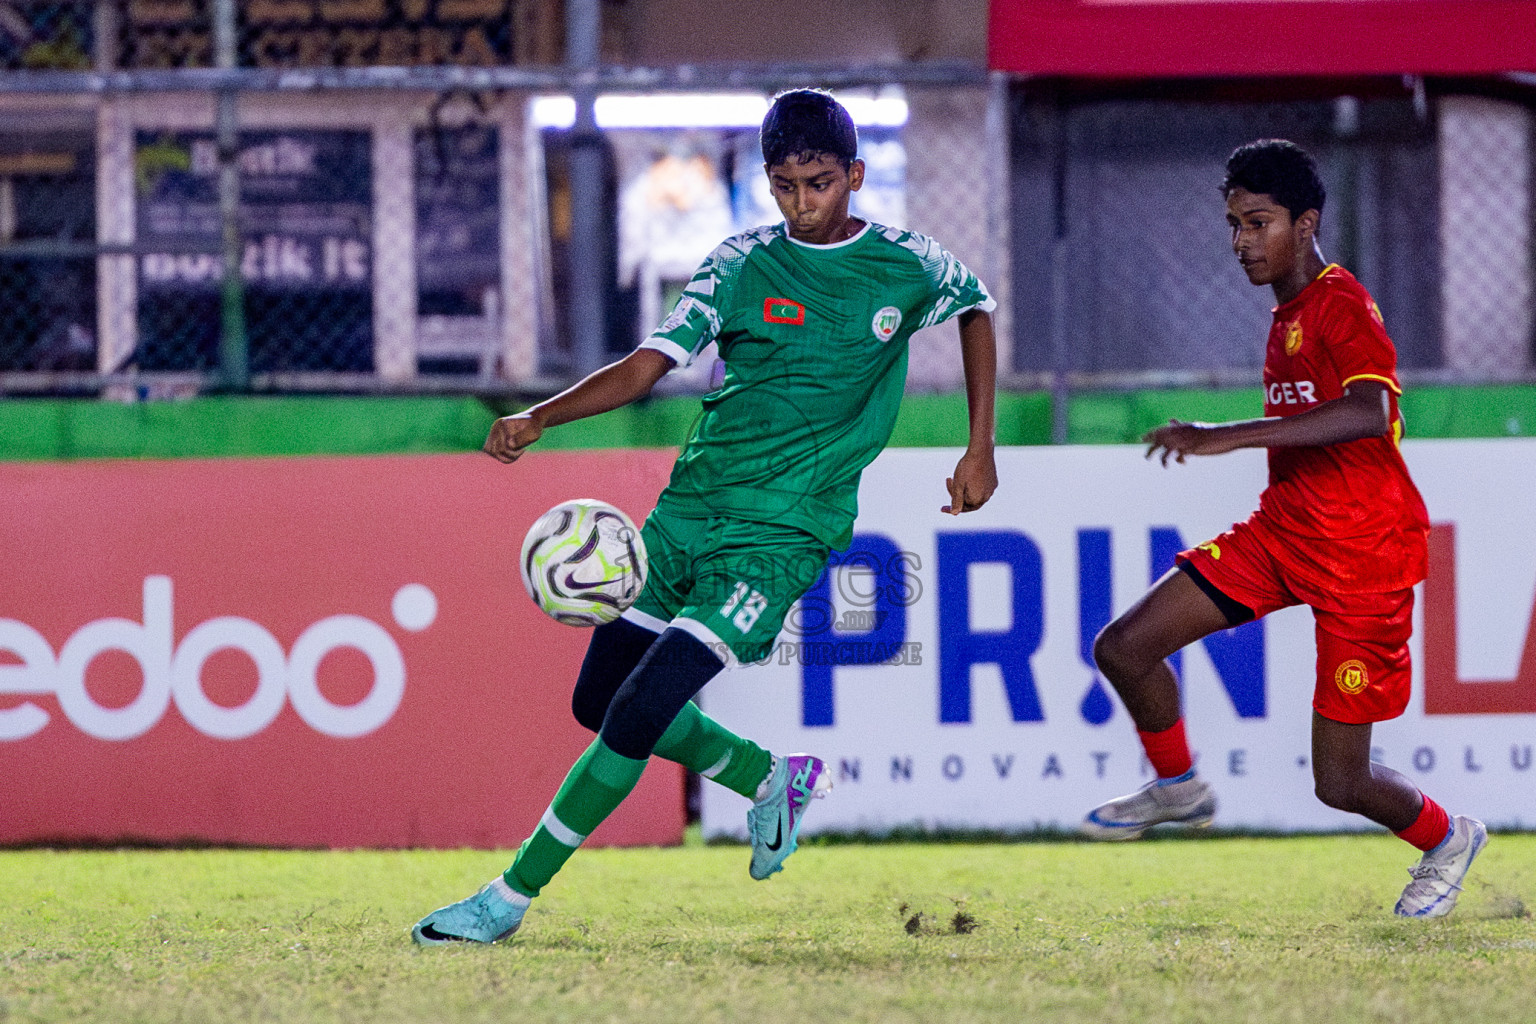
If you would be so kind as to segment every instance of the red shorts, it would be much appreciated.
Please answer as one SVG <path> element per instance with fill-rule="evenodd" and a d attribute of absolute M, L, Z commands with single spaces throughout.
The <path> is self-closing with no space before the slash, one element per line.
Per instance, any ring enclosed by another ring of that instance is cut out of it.
<path fill-rule="evenodd" d="M 1286 544 L 1257 514 L 1214 539 L 1177 555 L 1224 595 L 1252 610 L 1257 619 L 1283 607 L 1304 604 L 1313 607 L 1317 655 L 1313 709 L 1325 718 L 1353 725 L 1395 719 L 1405 710 L 1411 693 L 1411 669 L 1408 642 L 1412 629 L 1413 589 L 1383 593 L 1343 594 L 1319 590 L 1289 571 L 1282 557 Z"/>

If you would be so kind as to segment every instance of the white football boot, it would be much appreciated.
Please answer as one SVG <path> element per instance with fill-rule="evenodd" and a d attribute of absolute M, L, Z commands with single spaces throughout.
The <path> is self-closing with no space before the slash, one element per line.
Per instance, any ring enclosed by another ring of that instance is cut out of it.
<path fill-rule="evenodd" d="M 1454 907 L 1472 862 L 1487 843 L 1486 827 L 1480 821 L 1463 816 L 1453 818 L 1451 834 L 1438 847 L 1424 853 L 1419 863 L 1408 870 L 1413 879 L 1403 891 L 1393 911 L 1400 916 L 1422 918 L 1440 917 L 1450 913 Z"/>
<path fill-rule="evenodd" d="M 1198 827 L 1208 827 L 1216 811 L 1216 797 L 1210 786 L 1192 771 L 1175 779 L 1159 779 L 1147 784 L 1134 793 L 1111 800 L 1094 809 L 1085 818 L 1080 830 L 1088 837 L 1101 840 L 1129 840 L 1139 838 L 1148 828 L 1161 823 L 1175 823 Z"/>

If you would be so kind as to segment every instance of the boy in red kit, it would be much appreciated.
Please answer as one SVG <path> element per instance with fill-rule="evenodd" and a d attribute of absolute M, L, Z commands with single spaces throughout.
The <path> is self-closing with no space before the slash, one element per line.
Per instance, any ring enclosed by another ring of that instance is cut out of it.
<path fill-rule="evenodd" d="M 1346 269 L 1324 263 L 1316 238 L 1325 192 L 1311 157 L 1289 141 L 1263 140 L 1239 148 L 1229 159 L 1223 188 L 1234 250 L 1251 284 L 1272 286 L 1277 301 L 1264 364 L 1265 418 L 1221 424 L 1172 422 L 1147 434 L 1148 456 L 1167 461 L 1254 447 L 1268 448 L 1269 482 L 1256 513 L 1217 538 L 1179 555 L 1177 566 L 1095 640 L 1095 659 L 1125 703 L 1158 778 L 1135 793 L 1109 801 L 1088 814 L 1083 831 L 1099 839 L 1133 839 L 1160 822 L 1207 825 L 1215 813 L 1215 795 L 1197 774 L 1185 739 L 1177 680 L 1164 658 L 1207 635 L 1299 603 L 1314 609 L 1318 677 L 1313 699 L 1312 758 L 1316 794 L 1326 805 L 1378 821 L 1424 853 L 1394 910 L 1402 916 L 1435 917 L 1450 913 L 1471 863 L 1487 841 L 1481 822 L 1448 813 L 1398 772 L 1370 761 L 1371 724 L 1401 715 L 1409 700 L 1413 586 L 1426 576 L 1427 512 L 1397 447 L 1402 435 L 1394 350 L 1372 297 Z"/>

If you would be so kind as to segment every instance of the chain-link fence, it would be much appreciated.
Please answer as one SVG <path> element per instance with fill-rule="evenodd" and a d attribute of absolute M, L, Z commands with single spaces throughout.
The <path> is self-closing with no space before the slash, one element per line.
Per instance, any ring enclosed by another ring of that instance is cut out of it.
<path fill-rule="evenodd" d="M 32 371 L 86 371 L 94 369 L 96 329 L 94 319 L 96 294 L 94 152 L 86 121 L 80 120 L 72 131 L 66 118 L 39 120 L 30 134 L 17 131 L 0 116 L 0 367 Z"/>
<path fill-rule="evenodd" d="M 1263 361 L 1262 339 L 1274 296 L 1248 284 L 1234 262 L 1219 187 L 1227 154 L 1243 142 L 1266 137 L 1292 138 L 1316 155 L 1329 194 L 1319 235 L 1326 259 L 1346 265 L 1369 287 L 1383 310 L 1406 377 L 1458 382 L 1533 379 L 1531 122 L 1530 97 L 1510 91 L 1496 100 L 1410 80 L 1351 84 L 1348 94 L 1325 83 L 1089 89 L 1062 83 L 1027 84 L 1016 92 L 1013 110 L 1013 303 L 1017 333 L 1016 366 L 1021 372 L 1077 386 L 1142 386 L 1254 382 Z"/>
<path fill-rule="evenodd" d="M 74 95 L 0 93 L 0 290 L 17 297 L 0 308 L 0 390 L 179 395 L 226 384 L 232 330 L 250 387 L 260 390 L 547 390 L 578 372 L 569 316 L 572 260 L 571 102 L 560 94 L 501 88 L 425 90 L 393 87 L 245 90 L 237 96 L 238 316 L 232 319 L 222 236 L 217 98 L 208 91 L 111 91 Z M 603 94 L 596 104 L 606 157 L 607 350 L 625 352 L 661 320 L 698 264 L 723 237 L 778 218 L 761 167 L 756 130 L 773 89 Z M 971 85 L 850 85 L 839 92 L 857 117 L 868 174 L 854 212 L 877 222 L 918 227 L 942 239 L 998 290 L 1007 288 L 1006 251 L 997 241 L 1006 184 L 1000 116 L 988 134 L 988 104 L 1007 96 L 970 72 Z M 912 362 L 915 386 L 941 389 L 960 380 L 952 326 L 917 339 Z M 672 389 L 706 389 L 715 371 L 709 357 L 667 382 Z M 945 152 L 966 154 L 963 180 L 935 161 Z"/>
<path fill-rule="evenodd" d="M 261 68 L 444 66 L 477 67 L 557 63 L 561 58 L 561 0 L 245 0 L 233 5 L 237 65 Z M 216 0 L 8 0 L 0 5 L 0 67 L 9 70 L 84 70 L 209 68 L 216 66 Z"/>
<path fill-rule="evenodd" d="M 269 0 L 239 4 L 223 69 L 209 0 L 0 0 L 0 393 L 182 394 L 242 382 L 255 390 L 550 390 L 580 368 L 571 322 L 574 263 L 601 259 L 607 351 L 624 352 L 662 318 L 696 264 L 723 236 L 777 218 L 762 177 L 754 127 L 775 87 L 822 82 L 837 86 L 858 120 L 869 175 L 854 212 L 934 235 L 978 273 L 997 296 L 1004 382 L 1017 387 L 1089 388 L 1256 381 L 1269 294 L 1246 284 L 1232 260 L 1217 186 L 1226 154 L 1238 143 L 1269 134 L 1294 138 L 1318 154 L 1331 193 L 1322 231 L 1326 255 L 1352 268 L 1380 300 L 1407 373 L 1454 382 L 1533 378 L 1532 110 L 1536 99 L 1508 83 L 1486 95 L 1436 82 L 1270 83 L 1101 85 L 992 79 L 972 67 L 720 68 L 669 72 L 563 71 L 559 0 Z M 604 166 L 602 196 L 572 195 L 573 86 L 596 87 Z M 953 324 L 914 338 L 909 379 L 916 390 L 952 390 L 962 380 Z M 573 236 L 573 208 L 599 201 L 609 234 L 596 249 Z M 708 388 L 713 370 L 706 359 L 668 386 Z M 220 144 L 219 100 L 235 122 Z"/>

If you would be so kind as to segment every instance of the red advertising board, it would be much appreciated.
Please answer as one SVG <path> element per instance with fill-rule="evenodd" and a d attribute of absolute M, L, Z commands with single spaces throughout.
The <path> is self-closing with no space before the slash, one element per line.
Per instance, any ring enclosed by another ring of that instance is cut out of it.
<path fill-rule="evenodd" d="M 0 465 L 0 773 L 0 843 L 129 840 L 344 847 L 509 847 L 533 829 L 568 767 L 592 737 L 573 721 L 568 701 L 589 633 L 545 619 L 524 594 L 516 566 L 522 535 L 539 513 L 563 499 L 596 496 L 642 518 L 665 483 L 672 452 L 534 453 L 509 468 L 480 455 Z M 680 841 L 684 822 L 682 769 L 653 760 L 636 791 L 590 841 L 600 845 L 666 844 Z"/>
<path fill-rule="evenodd" d="M 1271 76 L 1275 75 L 1484 74 L 1536 69 L 1536 6 L 1526 0 L 993 0 L 990 6 L 989 63 L 995 69 L 1022 74 L 1101 76 Z"/>

